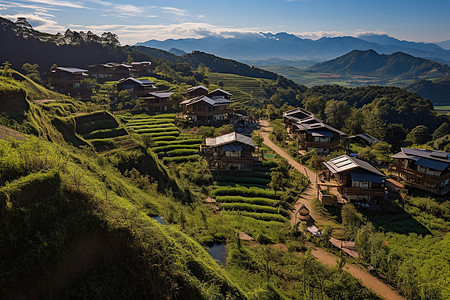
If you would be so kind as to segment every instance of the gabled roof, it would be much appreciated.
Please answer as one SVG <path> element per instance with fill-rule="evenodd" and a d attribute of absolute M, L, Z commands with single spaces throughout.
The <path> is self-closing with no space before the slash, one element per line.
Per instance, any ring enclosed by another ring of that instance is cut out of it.
<path fill-rule="evenodd" d="M 310 135 L 314 132 L 320 132 L 322 133 L 327 131 L 330 132 L 335 132 L 340 135 L 343 136 L 348 135 L 344 133 L 333 127 L 326 124 L 322 122 L 316 122 L 314 123 L 295 123 L 294 126 L 298 128 L 301 131 L 307 131 Z"/>
<path fill-rule="evenodd" d="M 185 91 L 190 92 L 191 92 L 198 89 L 202 89 L 208 91 L 208 87 L 207 89 L 206 87 L 202 85 L 197 85 L 199 86 L 196 86 L 189 88 Z"/>
<path fill-rule="evenodd" d="M 450 165 L 450 153 L 442 151 L 424 149 L 410 148 L 402 148 L 401 151 L 391 156 L 391 158 L 398 159 L 407 159 L 415 161 L 415 164 L 432 169 L 443 171 Z"/>
<path fill-rule="evenodd" d="M 360 159 L 355 158 L 347 155 L 342 155 L 332 159 L 328 161 L 323 163 L 331 172 L 335 174 L 350 170 L 357 168 L 360 168 L 366 171 L 380 176 L 385 177 L 385 175 L 369 163 Z"/>
<path fill-rule="evenodd" d="M 219 89 L 216 89 L 208 93 L 208 96 L 214 93 L 217 93 L 229 96 L 232 96 L 232 94 L 222 89 L 218 88 Z"/>
<path fill-rule="evenodd" d="M 133 81 L 133 82 L 142 86 L 150 86 L 155 84 L 155 83 L 147 79 L 140 80 L 132 77 L 127 77 L 129 78 L 124 78 L 119 80 L 118 84 L 128 81 Z"/>
<path fill-rule="evenodd" d="M 151 96 L 159 98 L 169 98 L 173 93 L 174 92 L 169 92 L 165 91 L 167 92 L 151 92 L 147 94 L 150 96 Z"/>
<path fill-rule="evenodd" d="M 151 62 L 149 61 L 142 61 L 138 62 L 133 62 L 132 61 L 131 66 L 139 66 L 143 65 L 146 66 L 151 65 Z"/>
<path fill-rule="evenodd" d="M 180 103 L 180 105 L 191 105 L 202 101 L 212 106 L 221 106 L 231 103 L 233 102 L 224 98 L 215 98 L 213 99 L 206 96 L 200 96 L 191 99 L 185 100 Z"/>
<path fill-rule="evenodd" d="M 82 69 L 71 67 L 57 67 L 56 69 L 64 72 L 73 73 L 79 73 L 88 72 L 88 70 Z"/>
<path fill-rule="evenodd" d="M 377 143 L 382 141 L 366 133 L 362 133 L 360 134 L 356 134 L 356 136 L 366 141 L 371 144 L 374 144 Z"/>
<path fill-rule="evenodd" d="M 321 120 L 317 118 L 314 114 L 302 108 L 297 108 L 285 112 L 283 113 L 283 117 L 290 119 L 293 121 L 298 122 L 309 120 L 315 120 L 319 122 L 321 122 Z"/>
<path fill-rule="evenodd" d="M 234 132 L 227 134 L 214 138 L 206 138 L 206 145 L 212 147 L 216 147 L 237 142 L 240 143 L 245 144 L 254 148 L 255 146 L 251 138 L 241 134 Z"/>

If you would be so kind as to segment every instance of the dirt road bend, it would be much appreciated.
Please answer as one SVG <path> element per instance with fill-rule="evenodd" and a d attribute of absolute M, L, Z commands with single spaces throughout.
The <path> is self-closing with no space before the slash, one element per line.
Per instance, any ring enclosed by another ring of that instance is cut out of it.
<path fill-rule="evenodd" d="M 264 143 L 279 155 L 288 161 L 289 164 L 307 177 L 311 181 L 309 186 L 300 197 L 295 206 L 295 211 L 296 213 L 303 203 L 308 209 L 312 218 L 317 221 L 325 218 L 321 215 L 315 213 L 312 207 L 312 202 L 317 196 L 317 181 L 316 173 L 310 169 L 298 163 L 286 152 L 271 141 L 269 136 L 273 129 L 267 120 L 261 120 L 259 133 L 261 134 L 264 139 Z M 346 263 L 344 269 L 360 280 L 364 286 L 372 290 L 384 299 L 395 300 L 405 300 L 392 287 L 386 284 L 371 274 L 361 266 L 357 264 Z M 324 264 L 331 266 L 336 264 L 338 257 L 320 248 L 313 248 L 312 253 L 315 258 Z M 291 223 L 295 223 L 295 212 L 291 218 Z"/>

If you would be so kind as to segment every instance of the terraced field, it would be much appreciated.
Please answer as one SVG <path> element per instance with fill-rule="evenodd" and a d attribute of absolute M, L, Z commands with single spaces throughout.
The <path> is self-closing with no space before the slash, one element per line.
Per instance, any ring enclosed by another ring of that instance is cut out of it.
<path fill-rule="evenodd" d="M 242 217 L 251 218 L 263 222 L 268 222 L 272 221 L 284 223 L 289 215 L 289 213 L 282 205 L 281 199 L 282 193 L 277 193 L 267 186 L 270 181 L 270 169 L 277 164 L 268 162 L 262 165 L 253 172 L 232 172 L 216 178 L 216 183 L 213 187 L 212 194 L 226 215 L 238 217 Z"/>
<path fill-rule="evenodd" d="M 123 125 L 120 125 L 114 117 L 110 113 L 102 111 L 90 114 L 79 115 L 75 117 L 76 127 L 76 132 L 80 135 L 87 141 L 93 145 L 97 151 L 104 151 L 122 147 L 127 147 L 137 145 L 132 140 L 128 132 Z"/>
<path fill-rule="evenodd" d="M 181 133 L 179 129 L 175 124 L 175 114 L 164 114 L 152 116 L 141 114 L 143 115 L 129 116 L 120 116 L 126 123 L 126 125 L 131 131 L 151 139 L 151 148 L 164 163 L 180 163 L 190 161 L 195 161 L 200 158 L 199 147 L 203 140 L 198 136 L 186 133 Z"/>
<path fill-rule="evenodd" d="M 251 99 L 253 94 L 253 98 L 265 98 L 265 93 L 261 86 L 262 83 L 269 83 L 273 81 L 266 79 L 253 78 L 231 74 L 217 73 L 209 73 L 208 76 L 208 80 L 212 83 L 216 83 L 220 81 L 224 84 L 224 89 L 228 91 L 233 94 L 231 100 L 235 101 L 241 104 L 250 104 Z"/>

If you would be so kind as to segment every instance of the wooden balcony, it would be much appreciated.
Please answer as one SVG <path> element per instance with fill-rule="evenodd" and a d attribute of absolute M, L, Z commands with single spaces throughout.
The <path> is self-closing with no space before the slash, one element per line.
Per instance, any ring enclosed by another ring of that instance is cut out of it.
<path fill-rule="evenodd" d="M 345 187 L 341 187 L 342 194 L 353 195 L 365 195 L 375 197 L 379 196 L 384 197 L 386 191 L 382 188 L 365 188 Z"/>
<path fill-rule="evenodd" d="M 323 142 L 305 141 L 300 141 L 300 145 L 305 149 L 309 147 L 314 148 L 338 148 L 340 145 L 340 141 L 338 140 L 339 141 Z"/>
<path fill-rule="evenodd" d="M 195 115 L 201 117 L 207 117 L 224 114 L 230 113 L 234 110 L 230 109 L 224 109 L 220 110 L 204 111 L 186 111 L 185 114 L 188 115 Z"/>
<path fill-rule="evenodd" d="M 449 178 L 450 178 L 450 173 L 444 174 L 440 176 L 431 175 L 426 173 L 420 172 L 416 170 L 408 169 L 401 166 L 396 165 L 392 165 L 389 167 L 389 171 L 393 173 L 397 173 L 406 176 L 406 180 L 408 180 L 408 178 L 412 178 L 409 180 L 411 180 L 415 182 L 425 182 L 431 184 L 439 184 Z M 414 180 L 412 180 L 413 177 Z"/>

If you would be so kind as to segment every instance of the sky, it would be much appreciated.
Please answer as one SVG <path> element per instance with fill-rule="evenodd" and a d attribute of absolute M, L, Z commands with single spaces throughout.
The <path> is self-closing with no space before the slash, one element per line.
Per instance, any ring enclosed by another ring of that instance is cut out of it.
<path fill-rule="evenodd" d="M 211 35 L 219 35 L 230 37 L 244 33 L 273 32 L 286 32 L 298 35 L 299 37 L 317 39 L 323 37 L 346 36 L 356 36 L 366 33 L 387 34 L 402 40 L 421 42 L 437 42 L 450 39 L 450 0 L 267 0 L 226 0 L 222 1 L 176 0 L 145 1 L 139 0 L 124 1 L 120 0 L 0 0 L 0 16 L 13 20 L 20 16 L 25 17 L 36 30 L 52 33 L 63 32 L 68 28 L 78 31 L 91 31 L 97 34 L 109 31 L 117 34 L 122 44 L 133 44 L 153 39 L 159 40 L 185 38 L 198 38 Z"/>

